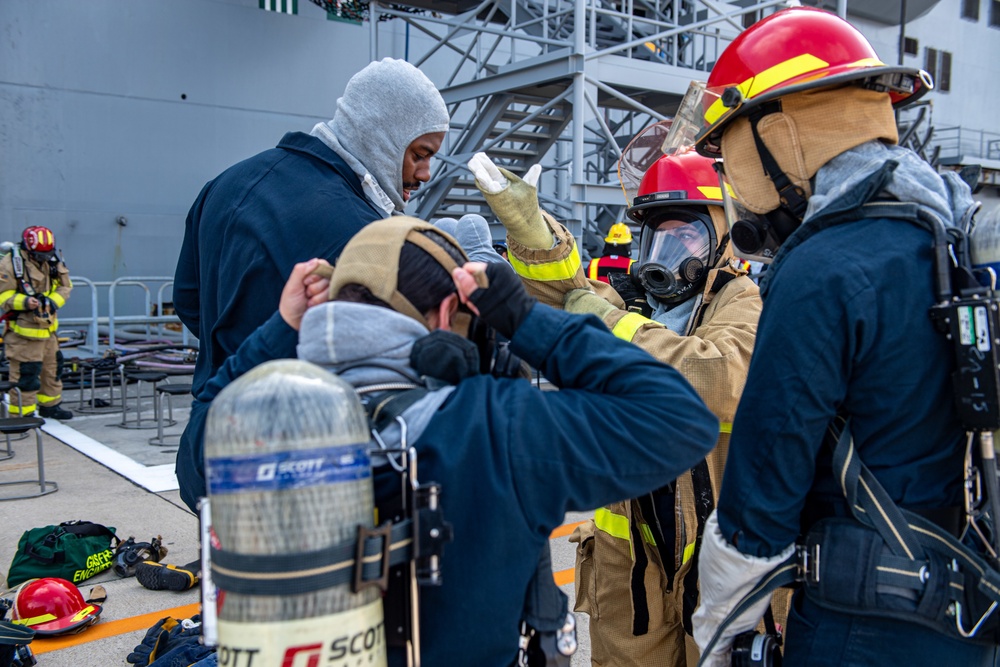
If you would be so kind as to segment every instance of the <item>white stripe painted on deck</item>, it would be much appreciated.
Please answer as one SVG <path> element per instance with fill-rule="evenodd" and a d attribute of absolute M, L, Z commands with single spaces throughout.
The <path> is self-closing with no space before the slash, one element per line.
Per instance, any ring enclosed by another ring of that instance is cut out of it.
<path fill-rule="evenodd" d="M 48 419 L 41 429 L 50 435 L 128 479 L 154 493 L 176 490 L 180 487 L 175 476 L 173 463 L 154 466 L 146 466 L 59 421 Z"/>

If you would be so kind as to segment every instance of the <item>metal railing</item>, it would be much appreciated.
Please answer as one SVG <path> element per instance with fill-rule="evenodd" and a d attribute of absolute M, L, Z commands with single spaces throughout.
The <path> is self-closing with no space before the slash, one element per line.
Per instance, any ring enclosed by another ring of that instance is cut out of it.
<path fill-rule="evenodd" d="M 173 286 L 173 278 L 162 276 L 129 276 L 110 281 L 93 281 L 83 276 L 71 276 L 75 291 L 84 285 L 89 291 L 90 315 L 77 317 L 59 317 L 60 328 L 86 328 L 85 343 L 79 347 L 98 356 L 106 349 L 113 349 L 116 344 L 116 336 L 120 337 L 118 329 L 136 325 L 143 327 L 146 337 L 164 338 L 166 324 L 179 325 L 181 330 L 181 344 L 188 345 L 192 337 L 187 329 L 181 325 L 178 317 L 174 314 L 164 315 L 164 306 L 171 302 L 164 297 Z M 135 312 L 134 299 L 126 306 L 121 294 L 123 288 L 138 288 L 142 294 L 140 312 Z M 107 288 L 106 296 L 107 310 L 102 314 L 100 307 L 100 288 Z M 101 327 L 107 327 L 107 344 L 103 350 L 99 342 Z M 158 284 L 154 302 L 151 284 Z"/>
<path fill-rule="evenodd" d="M 951 158 L 983 158 L 993 160 L 1000 160 L 1000 133 L 991 132 L 959 127 L 947 127 L 945 128 L 935 128 L 932 143 L 940 148 L 940 157 L 944 159 Z"/>

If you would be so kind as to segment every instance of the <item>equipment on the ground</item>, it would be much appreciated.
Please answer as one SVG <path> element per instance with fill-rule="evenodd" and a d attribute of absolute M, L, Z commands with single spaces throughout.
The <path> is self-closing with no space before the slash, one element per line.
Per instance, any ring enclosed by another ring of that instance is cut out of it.
<path fill-rule="evenodd" d="M 202 642 L 202 626 L 200 614 L 188 619 L 179 620 L 169 616 L 160 619 L 148 629 L 143 639 L 126 657 L 126 662 L 137 667 L 172 667 L 176 665 L 192 665 L 209 656 L 215 650 Z M 241 664 L 254 665 L 252 658 L 248 657 L 246 661 L 237 663 L 227 662 L 220 664 Z M 235 659 L 232 655 L 226 658 Z"/>
<path fill-rule="evenodd" d="M 70 521 L 59 524 L 30 529 L 22 534 L 7 576 L 8 585 L 15 586 L 32 578 L 45 577 L 58 577 L 78 583 L 111 567 L 114 555 L 113 549 L 120 543 L 114 528 L 86 521 Z"/>
<path fill-rule="evenodd" d="M 12 622 L 31 628 L 38 636 L 49 636 L 79 632 L 98 621 L 103 607 L 97 604 L 86 602 L 77 587 L 65 579 L 50 577 L 29 580 L 16 589 L 12 611 Z"/>
<path fill-rule="evenodd" d="M 35 635 L 35 631 L 30 628 L 12 623 L 6 619 L 7 613 L 13 606 L 13 601 L 5 598 L 0 598 L 0 667 L 31 667 L 38 664 L 29 646 Z"/>
<path fill-rule="evenodd" d="M 130 577 L 136 575 L 136 568 L 142 563 L 149 561 L 158 562 L 164 558 L 168 549 L 162 545 L 162 536 L 153 537 L 150 542 L 136 542 L 134 537 L 130 536 L 126 541 L 120 543 L 116 549 L 113 570 L 120 577 Z"/>
<path fill-rule="evenodd" d="M 137 564 L 135 571 L 136 580 L 145 588 L 152 590 L 169 590 L 178 592 L 187 590 L 198 584 L 199 580 L 200 562 L 196 561 L 182 566 L 147 560 Z"/>

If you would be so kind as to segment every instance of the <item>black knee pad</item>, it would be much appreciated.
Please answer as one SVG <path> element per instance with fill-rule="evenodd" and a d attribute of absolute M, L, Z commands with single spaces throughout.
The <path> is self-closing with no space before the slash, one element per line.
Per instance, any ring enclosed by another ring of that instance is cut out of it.
<path fill-rule="evenodd" d="M 20 376 L 18 380 L 17 385 L 21 391 L 37 391 L 41 388 L 40 376 L 42 368 L 42 362 L 20 362 Z"/>

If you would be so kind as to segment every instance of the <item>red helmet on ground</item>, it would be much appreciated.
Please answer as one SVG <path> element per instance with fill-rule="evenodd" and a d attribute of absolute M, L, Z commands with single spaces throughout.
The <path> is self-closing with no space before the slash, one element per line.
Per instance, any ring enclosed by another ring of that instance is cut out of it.
<path fill-rule="evenodd" d="M 718 139 L 727 124 L 763 103 L 785 95 L 812 89 L 851 83 L 888 94 L 897 108 L 914 101 L 934 86 L 927 73 L 911 67 L 887 65 L 881 61 L 867 39 L 848 22 L 827 11 L 808 7 L 795 7 L 779 11 L 756 23 L 738 35 L 719 57 L 700 95 L 698 110 L 701 127 L 695 134 L 695 147 L 705 155 L 719 155 Z"/>
<path fill-rule="evenodd" d="M 102 610 L 101 606 L 87 603 L 77 588 L 67 580 L 59 578 L 41 578 L 30 580 L 21 584 L 16 591 L 12 612 L 12 620 L 16 623 L 31 628 L 40 636 L 45 636 L 78 632 L 98 621 Z"/>
<path fill-rule="evenodd" d="M 50 229 L 40 226 L 32 226 L 25 229 L 22 234 L 23 247 L 28 251 L 40 253 L 49 253 L 55 250 L 54 234 Z"/>

